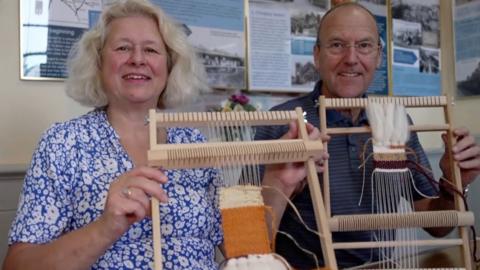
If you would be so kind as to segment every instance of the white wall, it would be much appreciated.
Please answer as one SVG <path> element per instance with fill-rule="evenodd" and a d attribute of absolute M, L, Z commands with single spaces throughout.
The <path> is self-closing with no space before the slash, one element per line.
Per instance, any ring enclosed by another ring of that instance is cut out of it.
<path fill-rule="evenodd" d="M 18 199 L 22 186 L 24 174 L 22 173 L 4 173 L 0 175 L 0 268 L 3 263 L 4 258 L 8 247 L 7 243 L 8 239 L 8 232 L 12 221 L 14 217 L 16 212 Z"/>
<path fill-rule="evenodd" d="M 64 95 L 64 83 L 47 81 L 20 81 L 19 19 L 19 0 L 0 0 L 0 73 L 0 172 L 4 169 L 18 166 L 23 167 L 30 162 L 31 155 L 41 133 L 54 122 L 64 120 L 80 114 L 86 110 Z"/>

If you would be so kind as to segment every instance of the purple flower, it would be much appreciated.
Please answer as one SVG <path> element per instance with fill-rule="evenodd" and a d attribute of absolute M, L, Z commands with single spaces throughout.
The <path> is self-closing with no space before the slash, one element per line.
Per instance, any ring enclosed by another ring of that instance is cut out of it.
<path fill-rule="evenodd" d="M 250 99 L 246 96 L 242 94 L 233 94 L 229 99 L 230 101 L 244 105 L 248 104 L 249 100 Z"/>

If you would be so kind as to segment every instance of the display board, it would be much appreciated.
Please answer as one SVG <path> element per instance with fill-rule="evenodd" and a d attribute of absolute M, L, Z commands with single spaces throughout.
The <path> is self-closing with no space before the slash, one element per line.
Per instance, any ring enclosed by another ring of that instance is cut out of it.
<path fill-rule="evenodd" d="M 275 92 L 301 93 L 310 91 L 319 78 L 313 62 L 313 50 L 315 43 L 318 23 L 323 15 L 330 7 L 330 0 L 297 0 L 293 1 L 263 0 L 181 0 L 151 0 L 179 23 L 185 31 L 191 44 L 195 47 L 207 72 L 209 84 L 212 88 Z M 111 1 L 99 0 L 20 0 L 21 80 L 64 80 L 67 76 L 66 62 L 71 47 L 85 31 L 94 26 L 99 17 L 101 10 Z M 387 36 L 387 6 L 385 1 L 373 1 L 363 0 L 359 1 L 375 14 L 381 34 L 382 44 L 386 44 Z M 376 74 L 374 82 L 368 92 L 378 94 L 388 94 L 388 73 L 386 56 Z M 389 55 L 385 45 L 383 56 Z"/>
<path fill-rule="evenodd" d="M 442 90 L 441 82 L 440 35 L 440 0 L 426 0 L 422 1 L 412 0 L 391 0 L 392 26 L 393 62 L 392 66 L 393 82 L 393 95 L 414 96 L 433 96 L 440 95 Z"/>

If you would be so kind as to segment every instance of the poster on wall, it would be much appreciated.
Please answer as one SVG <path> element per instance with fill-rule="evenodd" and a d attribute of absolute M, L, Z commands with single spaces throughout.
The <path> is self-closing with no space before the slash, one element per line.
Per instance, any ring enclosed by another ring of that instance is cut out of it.
<path fill-rule="evenodd" d="M 367 91 L 369 93 L 380 95 L 388 95 L 388 63 L 387 59 L 388 55 L 387 36 L 387 9 L 386 0 L 359 0 L 358 3 L 362 5 L 368 9 L 375 17 L 380 37 L 380 41 L 382 48 L 382 60 L 380 65 L 377 69 L 375 73 L 374 78 Z"/>
<path fill-rule="evenodd" d="M 244 27 L 244 1 L 234 0 L 152 0 L 157 4 L 162 7 L 165 11 L 183 25 L 186 30 L 190 43 L 195 47 L 204 65 L 207 73 L 209 85 L 214 88 L 233 89 L 244 89 L 246 85 L 245 52 Z"/>
<path fill-rule="evenodd" d="M 92 12 L 97 14 L 102 8 L 102 0 L 74 0 L 70 1 L 54 0 L 20 0 L 20 14 L 21 22 L 20 26 L 21 44 L 21 79 L 61 79 L 66 78 L 67 74 L 66 67 L 66 61 L 72 45 L 79 39 L 85 30 L 89 28 L 90 23 L 92 19 Z"/>
<path fill-rule="evenodd" d="M 461 1 L 457 0 L 454 15 L 455 43 L 456 62 L 455 66 L 456 70 L 457 97 L 461 97 L 476 96 L 480 95 L 480 24 L 480 0 L 472 1 Z"/>
<path fill-rule="evenodd" d="M 313 50 L 315 43 L 318 23 L 325 12 L 329 7 L 329 0 L 288 0 L 284 1 L 270 0 L 250 0 L 247 23 L 248 31 L 248 61 L 249 65 L 248 74 L 248 88 L 252 91 L 295 92 L 308 92 L 312 90 L 315 83 L 319 78 L 313 61 Z"/>
<path fill-rule="evenodd" d="M 408 96 L 433 96 L 441 94 L 440 61 L 440 30 L 439 13 L 440 9 L 439 0 L 426 0 L 422 1 L 410 0 L 392 0 L 392 15 L 393 51 L 392 55 L 393 59 L 392 73 L 393 81 L 393 95 Z"/>
<path fill-rule="evenodd" d="M 160 5 L 165 12 L 178 21 L 186 32 L 189 40 L 197 50 L 207 72 L 209 85 L 215 88 L 245 89 L 246 85 L 244 27 L 244 1 L 232 0 L 151 0 L 155 4 Z M 72 46 L 86 30 L 94 26 L 104 6 L 111 2 L 110 0 L 20 0 L 21 26 L 21 79 L 44 80 L 66 79 L 67 75 L 66 61 Z"/>

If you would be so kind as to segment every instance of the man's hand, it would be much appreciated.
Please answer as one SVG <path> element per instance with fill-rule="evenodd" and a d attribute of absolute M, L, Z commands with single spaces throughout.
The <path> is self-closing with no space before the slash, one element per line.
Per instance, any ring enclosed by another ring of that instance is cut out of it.
<path fill-rule="evenodd" d="M 295 163 L 274 164 L 266 166 L 265 170 L 264 185 L 274 186 L 283 191 L 285 195 L 290 197 L 293 193 L 301 191 L 305 185 L 306 169 L 303 162 Z M 312 125 L 307 123 L 306 126 L 309 139 L 314 140 L 320 139 L 324 142 L 329 140 L 329 136 L 321 134 L 319 130 Z M 280 139 L 295 139 L 299 138 L 299 131 L 296 122 L 291 122 L 288 130 Z M 316 168 L 318 172 L 323 172 L 323 165 L 325 160 L 328 159 L 328 153 L 324 152 L 321 154 L 314 157 Z"/>
<path fill-rule="evenodd" d="M 472 182 L 473 182 L 480 173 L 480 146 L 475 142 L 475 138 L 471 135 L 468 129 L 464 128 L 456 128 L 453 132 L 457 141 L 453 147 L 453 149 L 449 149 L 446 147 L 445 152 L 440 161 L 440 167 L 445 177 L 449 178 L 452 172 L 448 160 L 448 151 L 451 151 L 454 159 L 458 163 L 461 173 L 463 188 Z M 442 138 L 446 146 L 448 139 L 446 134 L 442 134 Z"/>

